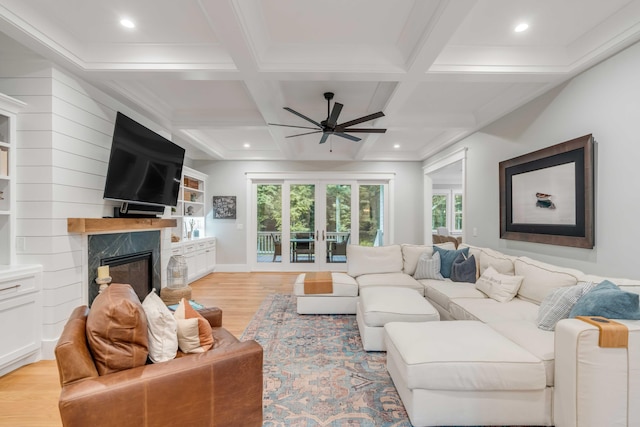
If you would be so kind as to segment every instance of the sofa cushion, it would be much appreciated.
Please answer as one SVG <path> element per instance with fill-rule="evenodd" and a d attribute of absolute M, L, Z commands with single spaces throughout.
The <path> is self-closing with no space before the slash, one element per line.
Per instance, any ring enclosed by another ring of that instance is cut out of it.
<path fill-rule="evenodd" d="M 574 269 L 560 267 L 531 259 L 527 257 L 519 257 L 514 261 L 516 275 L 524 276 L 522 284 L 518 292 L 518 296 L 533 302 L 540 304 L 547 294 L 553 290 L 560 287 L 572 286 L 576 284 L 583 273 Z"/>
<path fill-rule="evenodd" d="M 538 328 L 535 323 L 528 320 L 513 320 L 509 321 L 500 321 L 488 323 L 493 329 L 520 346 L 541 360 L 545 366 L 546 380 L 546 386 L 554 386 L 555 349 L 554 333 L 549 331 L 545 331 Z"/>
<path fill-rule="evenodd" d="M 386 341 L 388 351 L 400 356 L 396 362 L 403 380 L 410 389 L 489 391 L 506 390 L 540 390 L 545 388 L 546 379 L 544 365 L 539 359 L 483 323 L 475 322 L 455 321 L 457 322 L 436 322 L 414 323 L 393 322 L 385 325 Z"/>
<path fill-rule="evenodd" d="M 640 294 L 640 280 L 637 280 L 625 278 L 608 278 L 600 276 L 586 274 L 580 278 L 580 281 L 591 282 L 598 284 L 606 280 L 610 281 L 620 287 L 620 289 L 626 292 L 630 292 Z"/>
<path fill-rule="evenodd" d="M 481 275 L 489 266 L 493 266 L 495 270 L 502 274 L 514 275 L 514 262 L 517 257 L 504 254 L 489 248 L 478 247 L 465 244 L 461 244 L 459 248 L 468 247 L 469 249 L 469 254 L 475 256 L 478 268 L 478 274 Z"/>
<path fill-rule="evenodd" d="M 443 249 L 437 246 L 434 246 L 434 251 L 440 252 L 441 260 L 441 273 L 444 278 L 449 278 L 451 274 L 451 268 L 454 261 L 458 256 L 458 255 L 462 253 L 466 256 L 468 256 L 469 250 L 468 248 L 464 248 L 455 250 L 451 250 Z"/>
<path fill-rule="evenodd" d="M 502 303 L 490 298 L 457 298 L 450 301 L 449 310 L 453 317 L 458 320 L 478 320 L 487 323 L 501 321 L 522 320 L 526 320 L 535 324 L 539 307 L 536 304 L 516 297 L 507 303 Z"/>
<path fill-rule="evenodd" d="M 606 280 L 599 284 L 577 301 L 569 313 L 569 317 L 584 316 L 600 316 L 613 319 L 627 319 L 640 320 L 640 309 L 639 300 L 640 296 L 638 294 L 622 291 L 616 284 Z"/>
<path fill-rule="evenodd" d="M 499 273 L 491 266 L 489 266 L 480 277 L 475 284 L 476 288 L 481 291 L 494 300 L 504 303 L 510 301 L 517 293 L 523 280 L 523 276 L 513 276 Z"/>
<path fill-rule="evenodd" d="M 461 298 L 472 298 L 487 299 L 486 295 L 475 288 L 475 284 L 463 282 L 455 283 L 448 279 L 443 281 L 435 280 L 424 280 L 418 280 L 425 288 L 425 296 L 428 300 L 432 301 L 448 311 L 450 302 L 452 299 Z"/>
<path fill-rule="evenodd" d="M 403 273 L 388 273 L 384 274 L 366 274 L 360 276 L 356 279 L 360 288 L 360 289 L 371 286 L 399 286 L 417 290 L 422 295 L 424 295 L 424 287 L 411 276 Z"/>
<path fill-rule="evenodd" d="M 211 324 L 190 305 L 185 298 L 182 298 L 174 314 L 177 321 L 178 341 L 180 350 L 185 353 L 202 353 L 207 351 L 213 347 L 214 343 Z"/>
<path fill-rule="evenodd" d="M 474 255 L 466 256 L 462 252 L 454 261 L 452 265 L 451 276 L 451 280 L 455 282 L 462 282 L 475 283 L 477 279 L 477 274 L 476 276 L 477 269 L 475 257 Z"/>
<path fill-rule="evenodd" d="M 576 285 L 568 287 L 558 288 L 547 295 L 540 305 L 537 322 L 538 328 L 548 331 L 554 331 L 557 323 L 560 319 L 568 318 L 572 308 L 579 299 L 597 285 L 592 282 L 579 282 Z"/>
<path fill-rule="evenodd" d="M 362 290 L 359 301 L 360 309 L 363 314 L 363 319 L 366 325 L 372 327 L 382 327 L 387 323 L 396 321 L 407 322 L 420 322 L 435 321 L 439 320 L 439 314 L 424 298 L 419 292 L 413 289 L 398 287 L 370 287 Z"/>
<path fill-rule="evenodd" d="M 148 328 L 145 314 L 138 297 L 130 285 L 114 283 L 109 286 L 94 299 L 86 323 L 86 330 L 87 340 L 99 375 L 103 375 L 133 368 L 144 365 L 148 355 Z"/>
<path fill-rule="evenodd" d="M 401 273 L 403 270 L 403 260 L 401 246 L 397 245 L 370 247 L 355 245 L 347 245 L 347 260 L 348 258 L 347 273 L 354 278 L 364 274 L 393 273 Z"/>
<path fill-rule="evenodd" d="M 402 244 L 401 248 L 403 260 L 403 273 L 413 276 L 417 267 L 417 265 L 421 255 L 425 253 L 429 255 L 429 256 L 433 254 L 433 247 L 430 245 L 418 245 Z"/>
<path fill-rule="evenodd" d="M 441 264 L 440 254 L 436 252 L 430 255 L 425 251 L 420 257 L 418 264 L 413 275 L 414 279 L 427 279 L 444 280 L 444 279 L 440 272 Z"/>
<path fill-rule="evenodd" d="M 149 357 L 153 363 L 163 362 L 175 358 L 178 347 L 177 322 L 174 316 L 156 292 L 153 289 L 144 300 L 142 304 L 147 320 L 148 327 Z"/>

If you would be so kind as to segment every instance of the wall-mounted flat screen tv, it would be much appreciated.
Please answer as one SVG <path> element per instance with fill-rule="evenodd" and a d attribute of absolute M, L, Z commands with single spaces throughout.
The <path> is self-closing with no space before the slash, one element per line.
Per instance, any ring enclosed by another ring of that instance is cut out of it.
<path fill-rule="evenodd" d="M 104 198 L 124 202 L 132 202 L 145 205 L 160 206 L 176 206 L 180 186 L 185 150 L 118 111 L 116 119 L 104 193 Z"/>

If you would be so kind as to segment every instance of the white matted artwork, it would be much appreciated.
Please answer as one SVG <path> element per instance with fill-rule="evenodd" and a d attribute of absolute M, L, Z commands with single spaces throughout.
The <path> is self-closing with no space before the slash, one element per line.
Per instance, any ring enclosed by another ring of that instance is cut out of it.
<path fill-rule="evenodd" d="M 575 162 L 555 166 L 519 174 L 512 176 L 512 216 L 514 224 L 537 224 L 576 225 L 576 179 Z"/>

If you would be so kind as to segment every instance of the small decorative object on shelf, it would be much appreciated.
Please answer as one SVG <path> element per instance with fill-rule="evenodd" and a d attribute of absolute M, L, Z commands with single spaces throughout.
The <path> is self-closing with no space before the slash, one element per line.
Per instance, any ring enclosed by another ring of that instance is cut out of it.
<path fill-rule="evenodd" d="M 102 293 L 109 285 L 112 281 L 112 277 L 109 274 L 109 266 L 107 265 L 105 266 L 101 266 L 97 268 L 98 277 L 94 280 L 99 286 L 99 293 Z"/>
<path fill-rule="evenodd" d="M 181 240 L 180 237 L 175 234 L 172 234 L 171 237 L 171 242 L 175 243 L 180 241 Z"/>

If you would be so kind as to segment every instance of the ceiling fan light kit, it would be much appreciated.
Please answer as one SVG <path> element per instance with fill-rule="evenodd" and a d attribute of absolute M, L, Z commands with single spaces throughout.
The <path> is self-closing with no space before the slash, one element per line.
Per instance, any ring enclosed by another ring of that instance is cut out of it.
<path fill-rule="evenodd" d="M 356 142 L 362 139 L 347 133 L 385 133 L 387 129 L 371 128 L 350 128 L 352 126 L 385 116 L 383 112 L 379 112 L 364 116 L 354 120 L 338 124 L 337 122 L 344 105 L 335 101 L 331 109 L 331 101 L 334 96 L 334 92 L 325 92 L 324 97 L 327 101 L 327 119 L 318 122 L 288 107 L 282 107 L 287 111 L 315 125 L 315 127 L 269 123 L 269 125 L 288 127 L 303 129 L 311 129 L 314 131 L 287 136 L 289 138 L 318 133 L 323 133 L 319 142 L 321 144 L 325 143 L 330 135 L 335 135 Z"/>

